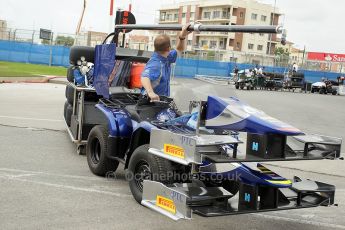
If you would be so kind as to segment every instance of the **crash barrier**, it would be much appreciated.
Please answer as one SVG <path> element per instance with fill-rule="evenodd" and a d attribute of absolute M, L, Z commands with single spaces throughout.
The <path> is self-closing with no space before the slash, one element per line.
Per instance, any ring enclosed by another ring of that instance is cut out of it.
<path fill-rule="evenodd" d="M 52 65 L 69 67 L 69 59 L 70 47 L 59 46 L 41 45 L 26 42 L 10 41 L 0 40 L 0 61 L 20 62 L 36 64 L 44 64 L 49 65 L 50 61 Z M 178 58 L 175 70 L 175 76 L 179 77 L 192 78 L 196 75 L 206 75 L 222 77 L 229 77 L 236 65 L 240 69 L 247 69 L 254 68 L 254 64 L 240 64 L 232 62 L 220 62 L 204 60 Z M 315 82 L 320 81 L 321 78 L 327 78 L 335 81 L 340 74 L 338 73 L 306 70 L 302 70 L 305 74 L 306 81 Z M 265 66 L 265 72 L 271 72 L 284 73 L 287 68 L 280 67 Z"/>
<path fill-rule="evenodd" d="M 63 46 L 58 46 L 42 45 L 25 42 L 12 41 L 8 41 L 0 40 L 0 61 L 19 62 L 37 64 L 43 64 L 48 65 L 50 64 L 56 66 L 69 66 L 69 58 L 70 48 Z"/>

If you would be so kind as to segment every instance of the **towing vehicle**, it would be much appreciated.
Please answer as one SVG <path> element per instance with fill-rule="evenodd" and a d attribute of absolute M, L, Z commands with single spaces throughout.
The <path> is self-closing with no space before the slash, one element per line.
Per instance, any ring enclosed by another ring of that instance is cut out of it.
<path fill-rule="evenodd" d="M 118 60 L 126 62 L 148 62 L 151 52 L 126 49 L 119 45 L 119 33 L 134 29 L 157 30 L 168 30 L 177 31 L 181 29 L 181 25 L 150 25 L 116 24 L 111 43 L 97 46 L 95 50 L 91 48 L 75 47 L 71 48 L 71 61 L 72 65 L 80 57 L 95 64 L 93 84 L 94 89 L 77 86 L 71 82 L 66 89 L 68 117 L 65 115 L 69 134 L 78 147 L 79 152 L 86 150 L 87 161 L 90 169 L 94 174 L 102 176 L 115 172 L 119 164 L 124 164 L 130 189 L 136 202 L 175 220 L 192 218 L 192 213 L 204 216 L 215 216 L 268 211 L 315 207 L 320 205 L 327 206 L 334 204 L 335 185 L 296 177 L 289 179 L 275 173 L 262 163 L 270 161 L 282 161 L 339 159 L 342 139 L 320 135 L 309 135 L 254 108 L 235 98 L 222 98 L 210 95 L 206 101 L 191 101 L 188 113 L 183 114 L 178 111 L 172 98 L 162 97 L 160 102 L 151 102 L 137 91 L 126 87 L 109 87 Z M 281 33 L 283 28 L 272 26 L 253 26 L 211 25 L 193 24 L 188 30 L 193 31 L 272 33 Z M 117 12 L 125 19 L 131 12 Z"/>
<path fill-rule="evenodd" d="M 333 81 L 327 79 L 320 82 L 316 82 L 312 84 L 311 89 L 311 93 L 317 92 L 321 94 L 327 94 L 329 93 L 333 95 L 337 95 L 337 88 L 335 87 L 339 87 L 339 82 Z"/>
<path fill-rule="evenodd" d="M 242 89 L 242 91 L 245 87 L 248 90 L 255 90 L 258 84 L 257 76 L 252 73 L 251 74 L 249 69 L 245 69 L 247 70 L 240 70 L 237 75 L 239 75 L 238 76 L 235 82 L 235 88 L 238 89 Z"/>

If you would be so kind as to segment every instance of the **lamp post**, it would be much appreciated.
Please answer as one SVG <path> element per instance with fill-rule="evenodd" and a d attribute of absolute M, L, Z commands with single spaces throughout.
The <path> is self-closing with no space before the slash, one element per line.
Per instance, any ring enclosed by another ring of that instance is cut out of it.
<path fill-rule="evenodd" d="M 274 19 L 276 8 L 276 0 L 274 0 L 274 6 L 273 13 L 271 17 L 271 25 L 275 24 L 274 23 Z M 268 55 L 272 54 L 271 53 L 271 48 L 272 38 L 272 34 L 269 35 L 269 40 Z"/>

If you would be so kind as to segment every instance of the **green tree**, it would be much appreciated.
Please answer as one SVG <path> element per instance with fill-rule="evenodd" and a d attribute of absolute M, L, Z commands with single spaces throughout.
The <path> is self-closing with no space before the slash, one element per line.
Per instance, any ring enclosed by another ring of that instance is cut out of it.
<path fill-rule="evenodd" d="M 41 38 L 41 43 L 45 45 L 50 45 L 51 43 L 51 41 L 50 40 L 42 39 Z"/>
<path fill-rule="evenodd" d="M 282 47 L 279 47 L 275 49 L 275 55 L 280 56 L 289 56 L 290 54 L 287 50 Z"/>
<path fill-rule="evenodd" d="M 55 42 L 56 45 L 73 46 L 74 42 L 74 38 L 69 36 L 62 36 L 60 35 L 56 37 Z"/>

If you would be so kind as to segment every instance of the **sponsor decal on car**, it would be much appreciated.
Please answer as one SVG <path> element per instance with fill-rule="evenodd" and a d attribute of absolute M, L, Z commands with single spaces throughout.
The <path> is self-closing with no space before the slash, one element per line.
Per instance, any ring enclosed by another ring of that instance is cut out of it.
<path fill-rule="evenodd" d="M 173 200 L 169 199 L 159 195 L 157 195 L 156 200 L 156 205 L 161 208 L 165 210 L 174 214 L 176 213 L 176 207 Z"/>
<path fill-rule="evenodd" d="M 185 157 L 184 149 L 181 147 L 174 145 L 168 144 L 164 144 L 164 153 L 165 153 L 172 156 L 184 159 Z"/>

